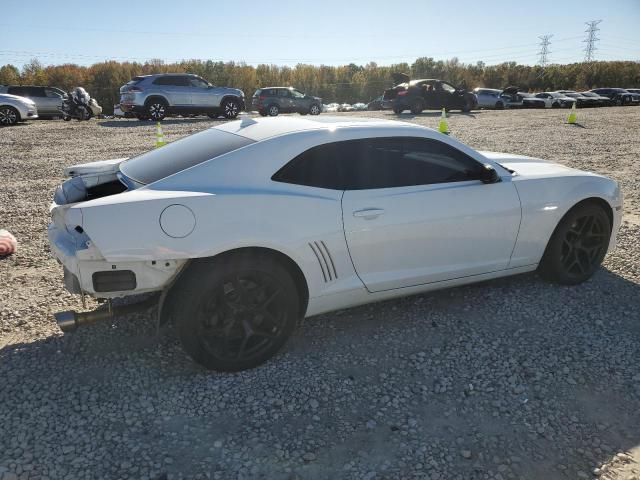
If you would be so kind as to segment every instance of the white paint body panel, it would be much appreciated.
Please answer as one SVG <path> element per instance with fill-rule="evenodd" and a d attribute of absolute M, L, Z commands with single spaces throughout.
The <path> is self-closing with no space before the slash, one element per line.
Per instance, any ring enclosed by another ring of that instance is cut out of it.
<path fill-rule="evenodd" d="M 614 235 L 620 222 L 622 198 L 616 183 L 606 178 L 525 157 L 476 151 L 447 136 L 419 126 L 391 121 L 321 118 L 282 117 L 260 119 L 250 122 L 230 122 L 216 128 L 256 140 L 251 144 L 138 189 L 70 205 L 53 206 L 49 236 L 54 255 L 79 278 L 84 292 L 105 298 L 163 289 L 189 259 L 214 256 L 237 248 L 258 247 L 275 250 L 289 257 L 302 270 L 309 292 L 307 316 L 364 303 L 533 270 L 537 266 L 552 231 L 567 210 L 584 198 L 597 197 L 607 202 L 614 211 Z M 502 181 L 488 186 L 478 181 L 348 192 L 282 183 L 270 180 L 274 173 L 299 154 L 316 145 L 343 140 L 390 136 L 410 136 L 436 139 L 456 147 L 479 162 L 493 165 Z M 96 294 L 87 278 L 100 268 L 131 269 L 140 274 L 136 291 Z M 97 176 L 114 177 L 119 159 L 69 169 L 90 181 Z M 182 213 L 170 218 L 173 237 L 164 231 L 161 215 L 176 204 L 194 213 L 194 225 Z M 371 208 L 385 210 L 375 218 L 353 217 L 353 211 Z M 78 224 L 92 244 L 89 249 L 80 244 L 74 229 Z M 172 265 L 153 274 L 162 260 Z M 513 175 L 499 164 L 517 171 Z"/>

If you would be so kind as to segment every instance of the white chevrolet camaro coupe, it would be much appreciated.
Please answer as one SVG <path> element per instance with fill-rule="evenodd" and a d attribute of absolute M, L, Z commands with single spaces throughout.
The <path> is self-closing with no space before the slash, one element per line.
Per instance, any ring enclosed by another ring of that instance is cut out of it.
<path fill-rule="evenodd" d="M 281 348 L 301 318 L 366 303 L 537 270 L 546 279 L 563 284 L 576 284 L 588 280 L 612 248 L 621 222 L 623 198 L 617 183 L 602 176 L 525 156 L 476 151 L 458 141 L 428 128 L 395 121 L 326 118 L 247 118 L 208 129 L 133 158 L 101 161 L 66 168 L 68 179 L 56 190 L 48 234 L 53 255 L 64 265 L 65 286 L 72 292 L 104 299 L 156 292 L 159 322 L 174 321 L 184 348 L 194 360 L 212 370 L 233 371 L 254 367 L 272 356 Z M 65 331 L 106 316 L 106 309 L 93 312 L 57 314 L 58 325 Z"/>

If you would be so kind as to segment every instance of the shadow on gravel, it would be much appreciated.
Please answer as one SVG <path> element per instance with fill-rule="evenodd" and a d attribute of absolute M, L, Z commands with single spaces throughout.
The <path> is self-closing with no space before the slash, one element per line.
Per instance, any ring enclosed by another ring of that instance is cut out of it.
<path fill-rule="evenodd" d="M 98 125 L 102 127 L 107 127 L 126 128 L 155 126 L 157 122 L 149 120 L 142 121 L 135 119 L 124 119 L 120 120 L 115 120 L 99 121 Z M 212 119 L 208 118 L 182 118 L 180 119 L 166 119 L 160 122 L 161 125 L 183 125 L 187 123 L 196 123 L 225 122 L 229 120 L 223 118 Z"/>
<path fill-rule="evenodd" d="M 0 351 L 0 467 L 28 462 L 33 473 L 46 468 L 50 478 L 62 478 L 66 473 L 95 472 L 95 478 L 139 478 L 144 470 L 152 479 L 166 472 L 191 478 L 219 471 L 227 479 L 246 469 L 243 478 L 350 478 L 346 470 L 379 472 L 375 478 L 495 478 L 550 479 L 589 478 L 603 463 L 628 461 L 618 454 L 640 445 L 640 375 L 637 364 L 640 353 L 640 286 L 604 269 L 590 281 L 574 288 L 550 285 L 529 274 L 354 308 L 307 319 L 280 355 L 260 368 L 235 374 L 208 373 L 190 361 L 179 346 L 173 328 L 157 339 L 151 317 L 139 315 L 82 328 L 72 335 L 10 345 Z"/>
<path fill-rule="evenodd" d="M 438 119 L 441 115 L 441 111 L 424 111 L 419 114 L 414 114 L 406 112 L 399 114 L 391 113 L 393 112 L 386 113 L 386 115 L 394 118 L 400 120 L 419 118 L 437 117 Z M 484 113 L 480 111 L 465 112 L 454 111 L 447 112 L 447 117 L 458 116 L 466 116 L 472 118 L 476 118 L 476 115 Z"/>

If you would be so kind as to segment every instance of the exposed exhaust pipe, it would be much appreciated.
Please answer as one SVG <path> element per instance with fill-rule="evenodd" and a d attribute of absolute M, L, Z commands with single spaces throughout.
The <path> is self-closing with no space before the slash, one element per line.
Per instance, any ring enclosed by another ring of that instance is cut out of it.
<path fill-rule="evenodd" d="M 54 317 L 58 326 L 62 332 L 66 333 L 75 331 L 78 327 L 104 320 L 111 319 L 117 316 L 145 310 L 157 304 L 159 299 L 159 295 L 152 295 L 149 298 L 137 303 L 114 306 L 104 309 L 99 309 L 87 312 L 66 311 L 55 313 Z"/>

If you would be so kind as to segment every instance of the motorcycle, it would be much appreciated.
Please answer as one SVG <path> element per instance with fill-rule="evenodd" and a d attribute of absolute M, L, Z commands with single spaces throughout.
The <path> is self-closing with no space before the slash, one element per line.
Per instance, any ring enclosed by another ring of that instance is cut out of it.
<path fill-rule="evenodd" d="M 73 117 L 79 121 L 88 120 L 92 117 L 101 114 L 102 110 L 95 99 L 91 98 L 84 88 L 80 87 L 77 87 L 72 90 L 64 97 L 62 105 L 60 109 L 63 120 L 70 121 Z"/>

